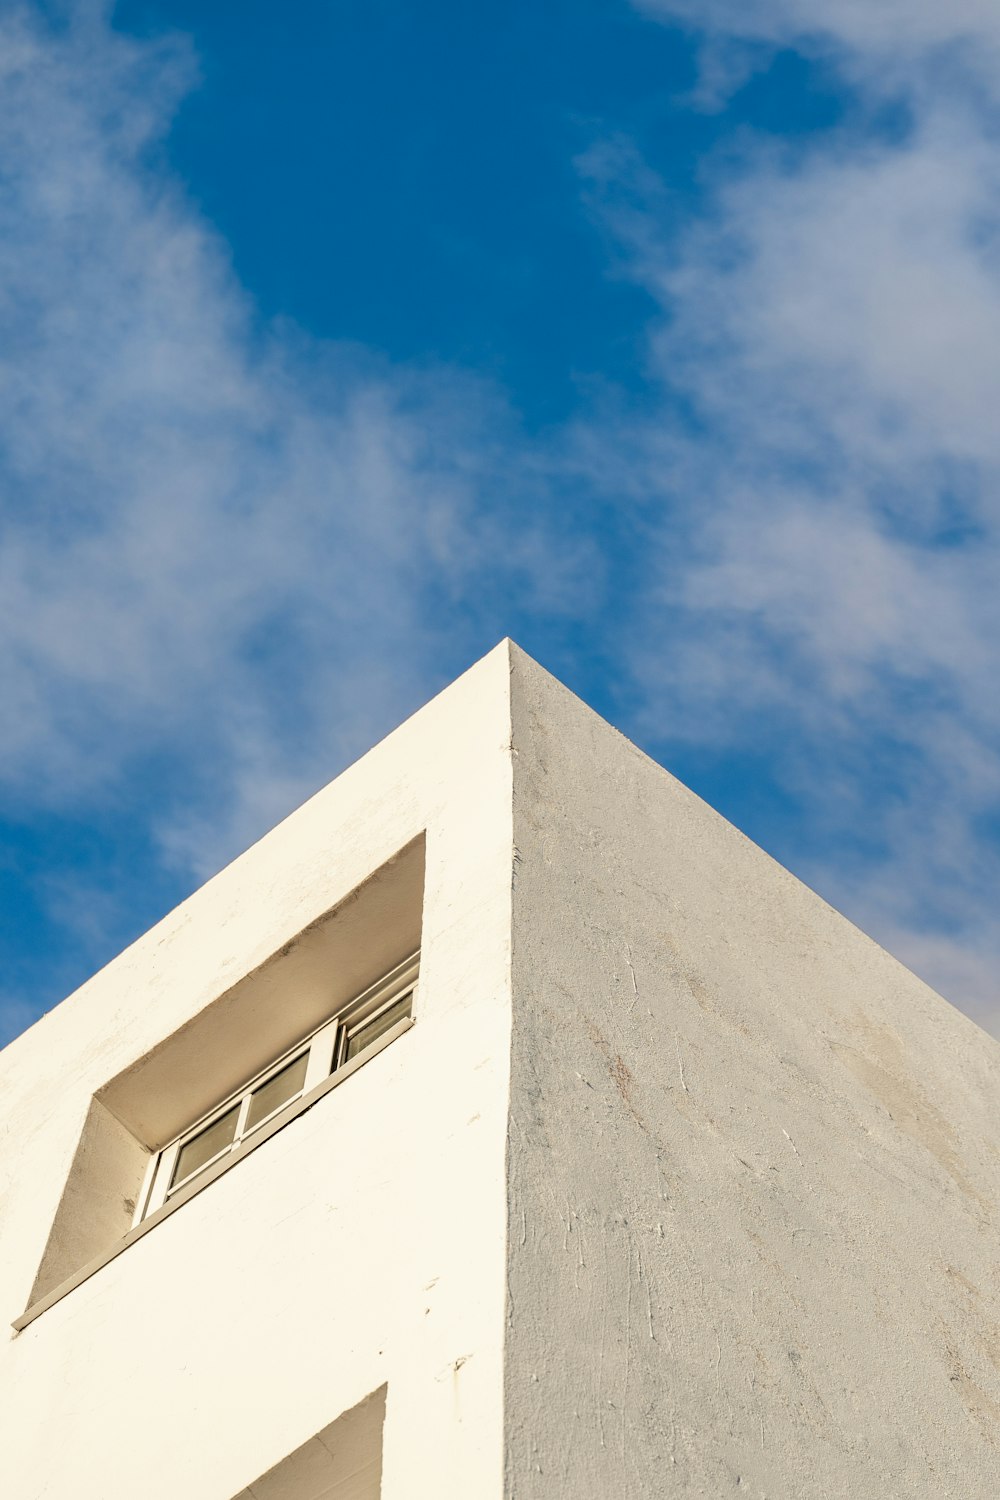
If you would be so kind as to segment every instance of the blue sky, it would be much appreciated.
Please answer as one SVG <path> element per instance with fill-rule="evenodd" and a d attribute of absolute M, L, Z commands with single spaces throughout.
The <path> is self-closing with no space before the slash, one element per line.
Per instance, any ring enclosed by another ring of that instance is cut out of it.
<path fill-rule="evenodd" d="M 986 1027 L 1000 1035 L 1000 696 L 995 689 L 1000 588 L 1000 13 L 991 0 L 511 0 L 501 3 L 122 0 L 122 4 L 0 4 L 0 935 L 0 1040 L 14 1035 L 506 634 Z"/>

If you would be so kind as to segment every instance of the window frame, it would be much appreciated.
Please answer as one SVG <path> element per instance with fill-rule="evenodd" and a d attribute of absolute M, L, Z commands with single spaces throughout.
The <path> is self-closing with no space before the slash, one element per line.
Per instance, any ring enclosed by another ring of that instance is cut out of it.
<path fill-rule="evenodd" d="M 284 1114 L 291 1118 L 323 1094 L 339 1073 L 354 1069 L 394 1039 L 404 1019 L 411 1025 L 419 975 L 419 950 L 402 962 L 271 1061 L 240 1087 L 212 1106 L 150 1158 L 132 1222 L 133 1231 L 159 1211 L 184 1198 L 204 1174 L 211 1173 L 210 1181 L 227 1168 L 226 1157 L 234 1163 L 273 1132 Z M 173 1177 L 181 1150 L 238 1104 L 239 1112 L 232 1140 L 193 1171 L 175 1182 Z M 254 1095 L 286 1066 L 307 1054 L 307 1067 L 301 1088 L 248 1128 L 247 1122 Z M 409 998 L 409 1007 L 386 1030 L 351 1058 L 346 1055 L 351 1037 Z"/>

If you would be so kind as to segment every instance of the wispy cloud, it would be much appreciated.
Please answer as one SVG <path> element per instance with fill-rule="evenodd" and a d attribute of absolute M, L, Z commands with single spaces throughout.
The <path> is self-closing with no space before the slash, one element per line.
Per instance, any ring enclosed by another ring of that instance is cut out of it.
<path fill-rule="evenodd" d="M 970 38 L 995 48 L 1000 28 L 994 8 L 781 3 L 693 5 L 664 0 L 643 9 L 735 39 L 809 48 L 830 47 L 868 94 L 847 122 L 823 138 L 791 142 L 750 135 L 708 169 L 709 200 L 698 221 L 678 231 L 647 168 L 619 141 L 594 150 L 582 165 L 601 215 L 619 232 L 630 270 L 662 307 L 649 343 L 649 371 L 664 393 L 663 416 L 618 438 L 640 461 L 661 554 L 632 652 L 655 731 L 657 702 L 685 705 L 686 734 L 705 743 L 739 739 L 764 749 L 788 788 L 809 791 L 802 808 L 828 850 L 809 873 L 829 896 L 990 1025 L 1000 1026 L 997 815 L 1000 804 L 1000 702 L 995 691 L 1000 549 L 1000 442 L 995 409 L 1000 380 L 1000 225 L 995 208 L 1000 167 L 993 116 L 978 87 L 980 57 L 964 51 Z M 874 97 L 907 89 L 908 128 L 888 135 L 872 126 Z M 954 67 L 930 81 L 923 62 L 951 44 Z M 892 47 L 892 76 L 874 65 Z M 685 429 L 675 421 L 679 401 L 691 415 Z"/>
<path fill-rule="evenodd" d="M 721 77 L 714 48 L 744 44 L 804 50 L 830 59 L 858 80 L 865 81 L 883 93 L 933 85 L 957 71 L 989 92 L 996 90 L 996 66 L 1000 56 L 1000 16 L 990 0 L 954 0 L 945 6 L 929 0 L 732 0 L 635 0 L 638 10 L 670 23 L 688 24 L 703 39 L 715 77 Z"/>
<path fill-rule="evenodd" d="M 145 756 L 183 751 L 188 792 L 185 824 L 163 829 L 164 848 L 200 873 L 238 848 L 436 687 L 440 621 L 428 605 L 463 579 L 532 570 L 531 548 L 518 557 L 493 545 L 481 497 L 490 490 L 508 418 L 497 395 L 471 375 L 390 367 L 353 348 L 317 344 L 287 325 L 262 327 L 232 275 L 225 248 L 164 170 L 159 151 L 174 105 L 193 80 L 193 62 L 182 40 L 134 42 L 109 30 L 102 8 L 84 8 L 63 28 L 47 28 L 30 9 L 7 11 L 0 25 L 0 483 L 3 487 L 0 781 L 22 799 L 77 805 Z M 557 569 L 551 582 L 528 580 L 559 609 Z M 190 821 L 209 806 L 213 838 Z"/>
<path fill-rule="evenodd" d="M 992 406 L 1000 375 L 999 182 L 989 67 L 1000 32 L 993 6 L 651 0 L 642 8 L 713 39 L 715 91 L 782 45 L 809 51 L 848 78 L 856 109 L 837 130 L 796 142 L 743 133 L 705 167 L 705 197 L 696 218 L 679 220 L 668 188 L 624 140 L 595 147 L 581 164 L 591 204 L 614 238 L 616 271 L 638 280 L 653 299 L 642 400 L 616 393 L 531 449 L 497 390 L 468 372 L 393 367 L 356 348 L 319 344 L 287 325 L 264 325 L 234 279 L 225 248 L 163 166 L 161 141 L 196 68 L 183 40 L 131 41 L 112 32 L 99 5 L 57 29 L 13 8 L 0 21 L 0 567 L 0 787 L 10 806 L 78 808 L 132 796 L 156 767 L 156 807 L 140 809 L 164 864 L 202 879 L 428 695 L 454 663 L 441 642 L 457 633 L 466 659 L 518 617 L 565 621 L 582 654 L 628 662 L 636 731 L 667 753 L 678 740 L 733 756 L 760 752 L 798 808 L 796 837 L 778 851 L 844 909 L 983 1021 L 999 1029 L 1000 928 L 991 895 L 1000 880 L 1000 717 L 994 683 L 1000 607 L 1000 446 Z M 48 896 L 79 927 L 116 920 L 56 881 Z M 906 104 L 892 132 L 879 125 L 879 104 Z M 0 998 L 13 1030 L 32 1007 Z"/>

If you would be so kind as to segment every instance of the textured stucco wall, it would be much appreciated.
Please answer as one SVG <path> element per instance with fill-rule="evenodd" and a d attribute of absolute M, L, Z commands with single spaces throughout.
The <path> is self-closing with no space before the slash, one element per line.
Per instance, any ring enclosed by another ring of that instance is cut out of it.
<path fill-rule="evenodd" d="M 513 675 L 515 880 L 513 949 L 514 1017 L 508 1160 L 509 1201 L 506 1494 L 513 1500 L 635 1500 L 737 1494 L 779 1500 L 877 1500 L 908 1496 L 995 1500 L 1000 1484 L 1000 1047 L 517 652 Z"/>
<path fill-rule="evenodd" d="M 511 799 L 508 656 L 502 646 L 0 1054 L 0 1495 L 10 1500 L 229 1500 L 372 1391 L 386 1385 L 383 1500 L 440 1500 L 444 1495 L 500 1500 L 502 1466 L 502 1362 L 505 1222 L 504 1153 L 508 1100 Z M 415 1025 L 361 1070 L 15 1335 L 7 1326 L 28 1299 L 92 1098 L 268 959 L 426 829 L 422 967 Z"/>

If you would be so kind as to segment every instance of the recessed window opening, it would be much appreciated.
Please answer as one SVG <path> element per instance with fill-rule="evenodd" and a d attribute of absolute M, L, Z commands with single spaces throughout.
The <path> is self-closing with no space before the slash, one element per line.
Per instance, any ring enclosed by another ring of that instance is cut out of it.
<path fill-rule="evenodd" d="M 153 1157 L 146 1175 L 145 1190 L 138 1203 L 134 1223 L 138 1224 L 194 1181 L 203 1172 L 239 1150 L 259 1129 L 311 1094 L 335 1072 L 367 1054 L 395 1024 L 411 1015 L 420 957 L 415 953 L 247 1082 L 240 1090 L 224 1099 Z"/>
<path fill-rule="evenodd" d="M 421 832 L 330 908 L 321 912 L 261 962 L 247 967 L 229 987 L 217 992 L 211 973 L 202 974 L 189 1017 L 102 1086 L 90 1100 L 25 1310 L 13 1325 L 20 1330 L 129 1247 L 155 1225 L 341 1084 L 411 1026 L 422 929 L 426 839 Z M 174 982 L 171 956 L 153 964 L 151 978 L 161 985 Z M 184 1011 L 183 997 L 174 997 L 172 1013 Z"/>

